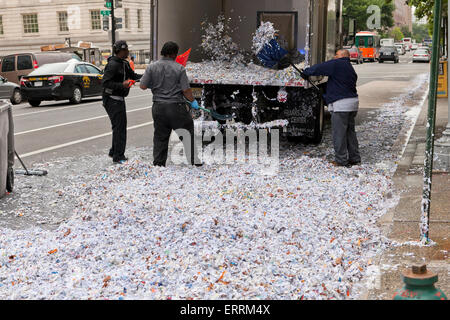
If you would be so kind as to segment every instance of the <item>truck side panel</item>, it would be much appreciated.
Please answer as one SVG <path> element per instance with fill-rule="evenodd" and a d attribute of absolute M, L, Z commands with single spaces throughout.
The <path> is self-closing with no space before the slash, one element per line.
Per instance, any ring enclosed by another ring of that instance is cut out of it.
<path fill-rule="evenodd" d="M 206 15 L 215 20 L 222 10 L 222 0 L 187 0 L 183 1 L 177 0 L 159 0 L 157 14 L 158 18 L 158 43 L 157 52 L 158 58 L 163 44 L 168 41 L 174 41 L 179 44 L 181 53 L 192 47 L 190 61 L 198 62 L 202 60 L 202 55 L 199 49 L 202 34 L 201 27 L 201 23 Z"/>
<path fill-rule="evenodd" d="M 252 36 L 257 27 L 257 18 L 258 12 L 293 12 L 297 13 L 298 26 L 296 32 L 296 46 L 298 50 L 304 49 L 309 46 L 311 55 L 307 61 L 313 64 L 332 58 L 336 49 L 340 44 L 342 0 L 244 0 L 191 0 L 187 1 L 171 0 L 158 0 L 157 4 L 158 36 L 158 46 L 156 50 L 158 54 L 164 43 L 170 40 L 177 42 L 182 52 L 192 47 L 190 61 L 199 62 L 204 58 L 199 47 L 201 43 L 201 23 L 207 16 L 210 22 L 214 22 L 219 14 L 223 12 L 232 19 L 233 27 L 239 27 L 233 35 L 234 40 L 245 50 L 251 50 Z"/>
<path fill-rule="evenodd" d="M 236 37 L 235 41 L 239 42 L 242 48 L 249 51 L 251 48 L 253 35 L 258 26 L 257 23 L 257 11 L 276 12 L 296 12 L 298 16 L 297 43 L 297 49 L 304 49 L 306 44 L 306 29 L 309 17 L 308 7 L 310 0 L 279 0 L 275 1 L 263 0 L 224 0 L 225 6 L 225 12 L 239 28 L 236 33 Z M 239 17 L 244 17 L 243 21 L 239 23 Z"/>

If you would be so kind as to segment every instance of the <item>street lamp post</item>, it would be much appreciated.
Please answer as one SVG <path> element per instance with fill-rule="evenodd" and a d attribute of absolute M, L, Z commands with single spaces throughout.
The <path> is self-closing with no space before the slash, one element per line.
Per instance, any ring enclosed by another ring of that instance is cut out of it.
<path fill-rule="evenodd" d="M 436 157 L 435 165 L 435 169 L 442 171 L 450 172 L 450 99 L 448 99 L 448 122 L 445 130 L 443 133 L 443 137 L 436 141 L 435 147 Z M 450 58 L 448 53 L 447 55 L 447 66 L 448 70 L 447 75 L 448 77 L 450 74 Z M 446 32 L 448 39 L 447 44 L 450 45 L 450 32 Z M 448 30 L 450 31 L 450 19 L 447 19 L 448 26 Z M 449 13 L 448 17 L 450 18 L 450 6 L 448 6 L 448 13 Z"/>
<path fill-rule="evenodd" d="M 434 4 L 433 16 L 434 20 L 433 29 L 432 54 L 430 66 L 430 77 L 428 103 L 427 131 L 424 170 L 422 206 L 422 212 L 420 228 L 421 232 L 421 242 L 424 244 L 429 244 L 429 224 L 431 201 L 432 178 L 435 140 L 434 142 L 435 131 L 436 109 L 439 60 L 440 46 L 440 35 L 441 13 L 441 0 L 436 0 Z"/>

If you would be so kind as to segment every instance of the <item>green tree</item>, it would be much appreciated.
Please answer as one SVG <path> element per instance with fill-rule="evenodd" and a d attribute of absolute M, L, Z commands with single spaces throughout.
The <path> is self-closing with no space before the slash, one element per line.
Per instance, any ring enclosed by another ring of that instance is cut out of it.
<path fill-rule="evenodd" d="M 390 31 L 389 35 L 390 37 L 395 39 L 395 41 L 400 41 L 405 37 L 404 35 L 399 27 L 395 27 Z"/>
<path fill-rule="evenodd" d="M 420 19 L 426 17 L 430 19 L 432 18 L 433 14 L 434 0 L 406 0 L 407 4 L 416 8 L 415 12 L 415 16 Z M 442 0 L 442 13 L 444 17 L 446 17 L 448 12 L 448 0 Z"/>
<path fill-rule="evenodd" d="M 344 24 L 344 32 L 348 34 L 349 19 L 356 19 L 356 31 L 368 30 L 367 23 L 368 18 L 373 14 L 367 12 L 368 7 L 372 5 L 377 5 L 381 10 L 381 31 L 389 28 L 394 25 L 393 16 L 394 7 L 393 0 L 344 0 L 343 4 Z"/>
<path fill-rule="evenodd" d="M 402 26 L 401 29 L 402 34 L 403 32 L 404 37 L 408 38 L 412 37 L 412 33 L 411 32 L 407 26 Z"/>
<path fill-rule="evenodd" d="M 423 42 L 424 39 L 430 38 L 430 36 L 427 24 L 420 24 L 414 23 L 413 26 L 412 38 L 416 40 L 417 43 L 419 43 Z"/>
<path fill-rule="evenodd" d="M 416 8 L 415 12 L 415 16 L 419 19 L 428 18 L 428 25 L 429 33 L 432 34 L 433 28 L 433 16 L 434 0 L 405 0 L 410 6 L 414 6 Z M 448 0 L 442 0 L 442 16 L 445 20 L 448 15 Z"/>

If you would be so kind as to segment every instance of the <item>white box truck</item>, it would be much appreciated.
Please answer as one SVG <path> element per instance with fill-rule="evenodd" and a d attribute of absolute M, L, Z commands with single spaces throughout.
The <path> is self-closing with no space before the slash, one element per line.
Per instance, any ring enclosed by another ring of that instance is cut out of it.
<path fill-rule="evenodd" d="M 294 49 L 304 53 L 305 59 L 303 65 L 307 66 L 333 58 L 336 50 L 342 46 L 342 0 L 282 0 L 272 1 L 250 0 L 192 0 L 186 1 L 172 0 L 152 1 L 151 20 L 154 27 L 152 31 L 152 47 L 153 59 L 156 59 L 164 42 L 171 40 L 179 43 L 181 53 L 192 47 L 190 62 L 201 63 L 205 57 L 199 49 L 202 42 L 201 23 L 207 15 L 210 21 L 214 21 L 222 12 L 229 21 L 234 32 L 233 39 L 244 51 L 251 52 L 253 34 L 262 22 L 272 22 L 276 28 L 289 45 L 289 49 Z M 283 131 L 286 136 L 295 140 L 300 136 L 314 143 L 321 143 L 324 119 L 324 104 L 320 93 L 315 88 L 311 88 L 296 73 L 291 80 L 270 79 L 266 82 L 255 79 L 251 81 L 240 81 L 238 75 L 235 79 L 207 76 L 203 77 L 190 73 L 189 63 L 186 69 L 196 96 L 205 106 L 223 114 L 232 114 L 236 117 L 234 121 L 247 125 L 257 123 L 267 123 L 287 120 L 288 124 Z M 326 79 L 315 79 L 317 84 L 322 82 L 321 89 Z M 281 96 L 288 99 L 277 99 Z"/>
<path fill-rule="evenodd" d="M 380 42 L 381 47 L 394 47 L 395 43 L 395 39 L 391 38 L 383 38 L 385 39 L 381 39 Z"/>

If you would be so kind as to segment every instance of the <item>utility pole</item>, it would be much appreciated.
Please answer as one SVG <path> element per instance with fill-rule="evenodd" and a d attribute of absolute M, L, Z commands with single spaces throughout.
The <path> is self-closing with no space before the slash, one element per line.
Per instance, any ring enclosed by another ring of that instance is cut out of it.
<path fill-rule="evenodd" d="M 114 0 L 110 0 L 111 6 L 111 31 L 112 49 L 112 55 L 114 55 L 114 49 L 113 47 L 116 41 L 116 36 L 115 31 L 116 33 L 115 15 L 115 5 Z"/>
<path fill-rule="evenodd" d="M 430 70 L 430 76 L 428 104 L 427 132 L 423 182 L 422 212 L 420 226 L 421 236 L 421 242 L 424 244 L 430 244 L 429 233 L 429 225 L 431 200 L 432 178 L 434 151 L 435 122 L 436 118 L 437 87 L 438 79 L 439 60 L 441 13 L 441 0 L 435 0 L 433 18 L 434 22 L 433 29 L 432 56 Z"/>
<path fill-rule="evenodd" d="M 154 46 L 153 42 L 154 36 L 154 0 L 150 0 L 150 61 L 153 61 L 154 59 L 153 53 L 154 51 Z"/>
<path fill-rule="evenodd" d="M 157 59 L 158 55 L 158 22 L 158 0 L 151 0 L 150 3 L 150 38 L 151 36 L 150 43 L 150 60 L 153 61 Z"/>
<path fill-rule="evenodd" d="M 435 145 L 437 158 L 435 162 L 436 168 L 441 171 L 450 172 L 450 99 L 448 99 L 448 122 L 445 130 L 442 137 L 437 141 Z M 447 31 L 447 46 L 450 46 L 450 6 L 448 6 L 448 11 L 447 24 L 448 22 Z M 449 74 L 450 76 L 450 57 L 449 48 L 447 48 L 447 83 L 450 82 Z"/>

